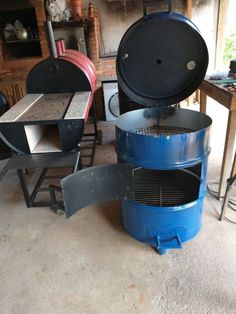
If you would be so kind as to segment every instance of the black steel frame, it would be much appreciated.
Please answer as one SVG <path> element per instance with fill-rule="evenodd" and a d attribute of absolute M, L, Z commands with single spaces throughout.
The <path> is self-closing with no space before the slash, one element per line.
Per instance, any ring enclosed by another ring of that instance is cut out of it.
<path fill-rule="evenodd" d="M 54 210 L 58 214 L 64 214 L 64 206 L 63 201 L 58 201 L 56 198 L 56 192 L 61 192 L 60 186 L 50 185 L 48 187 L 42 188 L 41 187 L 44 180 L 49 180 L 62 179 L 64 176 L 51 176 L 47 175 L 49 169 L 56 168 L 71 168 L 73 173 L 81 168 L 80 157 L 80 152 L 79 150 L 67 153 L 47 153 L 31 155 L 16 155 L 12 156 L 6 166 L 7 170 L 16 169 L 20 184 L 23 194 L 26 205 L 28 208 L 33 207 L 41 207 L 48 206 Z M 33 188 L 32 192 L 29 192 L 28 182 L 26 176 L 26 169 L 35 169 L 37 168 L 42 169 L 36 183 Z M 45 192 L 45 190 L 49 192 L 50 199 L 47 201 L 35 201 L 36 198 L 39 192 Z"/>
<path fill-rule="evenodd" d="M 69 152 L 50 153 L 32 154 L 16 154 L 11 157 L 0 173 L 0 181 L 9 169 L 13 169 L 17 170 L 17 174 L 19 179 L 25 202 L 27 207 L 41 207 L 48 206 L 54 210 L 58 214 L 64 214 L 64 201 L 58 201 L 56 197 L 56 192 L 62 192 L 60 186 L 50 185 L 45 188 L 41 188 L 43 181 L 46 180 L 62 179 L 64 176 L 51 176 L 47 175 L 49 169 L 56 168 L 71 168 L 73 173 L 83 168 L 81 157 L 81 148 L 79 143 L 75 151 Z M 92 105 L 93 109 L 93 113 L 92 117 L 93 121 L 94 132 L 84 133 L 81 142 L 87 142 L 93 144 L 88 148 L 92 150 L 92 153 L 83 154 L 83 158 L 90 157 L 89 165 L 83 165 L 89 167 L 93 165 L 95 156 L 96 147 L 98 140 L 98 135 L 96 111 L 96 104 L 94 99 Z M 29 191 L 26 175 L 27 169 L 35 169 L 37 168 L 42 169 L 35 185 L 31 193 Z M 50 201 L 35 201 L 35 200 L 39 192 L 44 192 L 49 191 Z"/>
<path fill-rule="evenodd" d="M 92 105 L 93 110 L 93 114 L 92 116 L 93 122 L 94 132 L 92 132 L 84 133 L 82 138 L 81 142 L 85 142 L 90 143 L 92 144 L 92 148 L 91 145 L 89 148 L 81 147 L 81 150 L 86 149 L 92 149 L 92 150 L 91 154 L 87 153 L 88 154 L 83 154 L 83 158 L 90 158 L 89 164 L 82 164 L 82 160 L 80 158 L 81 168 L 85 167 L 89 167 L 93 166 L 95 156 L 96 146 L 99 141 L 97 125 L 96 107 L 96 103 L 94 98 Z"/>

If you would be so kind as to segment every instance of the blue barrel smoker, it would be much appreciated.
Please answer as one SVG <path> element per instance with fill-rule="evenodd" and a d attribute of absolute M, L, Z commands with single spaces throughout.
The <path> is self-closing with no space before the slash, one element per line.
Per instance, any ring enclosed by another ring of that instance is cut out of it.
<path fill-rule="evenodd" d="M 138 240 L 153 246 L 163 255 L 168 248 L 180 248 L 184 242 L 194 237 L 200 231 L 203 199 L 205 194 L 206 184 L 207 158 L 210 152 L 209 137 L 211 119 L 205 115 L 194 111 L 173 108 L 173 104 L 177 103 L 192 94 L 204 78 L 208 63 L 208 53 L 206 45 L 197 28 L 189 19 L 171 11 L 173 1 L 169 1 L 169 11 L 150 14 L 146 15 L 146 7 L 143 17 L 131 26 L 124 35 L 119 46 L 117 58 L 117 73 L 119 83 L 125 95 L 137 103 L 154 109 L 144 109 L 125 113 L 116 122 L 116 149 L 119 162 L 132 164 L 138 167 L 133 173 L 134 187 L 133 200 L 122 200 L 122 224 L 129 234 Z M 141 39 L 143 46 L 139 48 Z"/>
<path fill-rule="evenodd" d="M 200 231 L 203 199 L 205 195 L 206 185 L 207 160 L 210 150 L 209 142 L 210 128 L 212 122 L 210 118 L 204 114 L 189 110 L 172 108 L 165 110 L 165 114 L 160 115 L 160 110 L 156 109 L 143 109 L 126 113 L 119 117 L 116 124 L 116 148 L 119 162 L 132 164 L 136 167 L 133 171 L 133 200 L 122 200 L 122 222 L 124 227 L 131 236 L 138 240 L 153 246 L 163 255 L 168 248 L 181 248 L 183 242 L 190 240 Z"/>
<path fill-rule="evenodd" d="M 198 87 L 204 78 L 208 64 L 208 51 L 206 45 L 197 28 L 189 19 L 171 11 L 173 1 L 169 0 L 169 12 L 163 12 L 147 14 L 145 4 L 144 16 L 132 25 L 126 32 L 122 38 L 118 49 L 116 67 L 119 86 L 127 97 L 127 103 L 132 102 L 145 108 L 132 111 L 127 107 L 127 111 L 118 118 L 116 124 L 116 149 L 118 160 L 118 165 L 100 166 L 83 170 L 76 174 L 66 177 L 62 182 L 66 215 L 70 217 L 81 208 L 98 201 L 113 199 L 121 199 L 122 203 L 121 215 L 122 223 L 128 234 L 138 240 L 153 246 L 161 254 L 172 248 L 181 248 L 182 244 L 196 236 L 201 227 L 202 209 L 206 188 L 207 161 L 210 150 L 209 138 L 212 120 L 207 115 L 194 111 L 177 108 L 176 104 L 190 96 Z"/>

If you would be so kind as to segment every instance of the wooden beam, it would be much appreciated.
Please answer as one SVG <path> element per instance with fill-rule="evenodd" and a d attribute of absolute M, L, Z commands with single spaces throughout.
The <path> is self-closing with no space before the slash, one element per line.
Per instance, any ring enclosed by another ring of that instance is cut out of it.
<path fill-rule="evenodd" d="M 186 0 L 186 15 L 190 20 L 192 17 L 192 0 Z"/>
<path fill-rule="evenodd" d="M 224 46 L 225 36 L 225 29 L 227 17 L 229 0 L 219 0 L 218 9 L 217 29 L 216 38 L 216 44 L 215 63 L 215 69 L 220 68 L 221 65 L 223 61 Z"/>

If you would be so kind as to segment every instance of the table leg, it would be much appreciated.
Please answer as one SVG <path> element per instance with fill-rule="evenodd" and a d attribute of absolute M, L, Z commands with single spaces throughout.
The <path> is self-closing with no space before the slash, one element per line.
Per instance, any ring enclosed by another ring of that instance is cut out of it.
<path fill-rule="evenodd" d="M 200 112 L 205 113 L 206 113 L 206 105 L 207 95 L 203 92 L 200 90 Z"/>
<path fill-rule="evenodd" d="M 234 177 L 232 176 L 236 175 L 236 151 L 235 153 L 233 163 L 231 171 L 230 177 Z"/>
<path fill-rule="evenodd" d="M 24 172 L 23 174 L 24 169 L 17 169 L 17 172 L 20 183 L 24 197 L 26 204 L 28 208 L 31 207 L 31 203 L 30 196 L 27 185 L 26 180 L 24 176 Z"/>
<path fill-rule="evenodd" d="M 219 185 L 218 196 L 219 198 L 223 196 L 225 192 L 227 183 L 227 179 L 230 177 L 233 159 L 234 150 L 234 146 L 236 127 L 236 111 L 229 111 L 227 128 L 226 133 L 226 137 L 224 149 L 223 158 L 221 169 L 220 180 Z"/>

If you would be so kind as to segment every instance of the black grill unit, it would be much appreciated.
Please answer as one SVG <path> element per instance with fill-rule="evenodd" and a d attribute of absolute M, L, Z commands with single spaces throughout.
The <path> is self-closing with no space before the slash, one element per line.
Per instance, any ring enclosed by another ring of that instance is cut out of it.
<path fill-rule="evenodd" d="M 54 46 L 51 50 L 53 52 L 50 58 L 48 58 L 35 65 L 28 74 L 26 81 L 27 94 L 16 104 L 0 118 L 0 134 L 5 143 L 17 153 L 12 158 L 6 167 L 17 170 L 26 203 L 28 207 L 37 206 L 46 206 L 50 205 L 55 208 L 57 204 L 55 197 L 55 193 L 60 189 L 51 185 L 46 189 L 50 194 L 50 202 L 36 202 L 35 199 L 39 191 L 45 191 L 45 189 L 39 189 L 44 179 L 55 179 L 55 176 L 51 177 L 46 175 L 49 168 L 71 168 L 73 172 L 82 167 L 80 155 L 80 144 L 83 135 L 83 146 L 85 146 L 85 140 L 90 147 L 90 161 L 88 167 L 93 164 L 94 157 L 97 140 L 96 112 L 94 100 L 94 94 L 96 86 L 96 71 L 95 67 L 87 57 L 78 51 L 72 50 L 64 50 L 61 54 L 57 56 L 53 39 L 51 24 L 47 23 L 47 32 L 50 39 L 50 45 Z M 23 169 L 28 168 L 43 168 L 38 180 L 33 190 L 29 193 Z M 87 121 L 91 106 L 93 106 L 93 118 L 94 132 L 84 134 L 84 128 Z M 60 208 L 64 203 L 60 202 Z"/>

